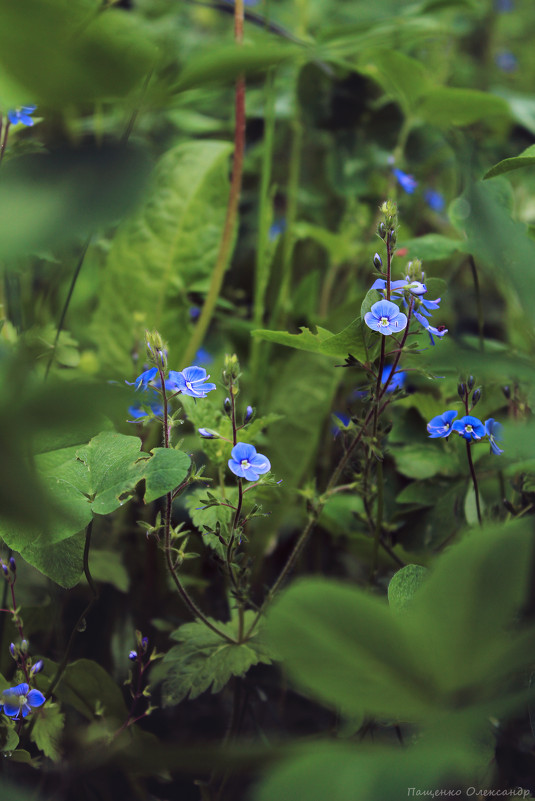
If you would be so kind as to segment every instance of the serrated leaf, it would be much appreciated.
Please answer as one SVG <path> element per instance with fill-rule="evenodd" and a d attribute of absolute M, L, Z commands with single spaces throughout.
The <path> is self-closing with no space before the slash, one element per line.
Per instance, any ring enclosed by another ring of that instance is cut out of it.
<path fill-rule="evenodd" d="M 371 307 L 377 302 L 383 299 L 383 295 L 377 290 L 371 289 L 367 292 L 363 301 L 362 301 L 360 314 L 363 321 L 365 314 L 371 311 Z"/>
<path fill-rule="evenodd" d="M 241 644 L 227 642 L 200 622 L 194 622 L 182 626 L 170 636 L 181 644 L 171 648 L 164 658 L 162 663 L 153 671 L 153 678 L 163 682 L 163 706 L 175 705 L 187 697 L 193 699 L 209 689 L 214 693 L 220 692 L 232 676 L 243 676 L 251 666 L 260 663 L 271 664 L 272 654 L 261 641 L 257 629 L 251 639 Z M 231 622 L 224 624 L 211 620 L 222 631 L 234 639 L 238 636 L 238 621 L 235 617 Z M 250 627 L 256 615 L 253 611 L 246 611 L 244 617 L 244 631 Z"/>
<path fill-rule="evenodd" d="M 31 739 L 42 752 L 53 761 L 57 761 L 61 758 L 60 743 L 65 721 L 65 716 L 60 710 L 59 705 L 49 702 L 35 714 L 35 719 L 33 727 L 31 730 Z"/>
<path fill-rule="evenodd" d="M 259 329 L 252 331 L 252 336 L 271 342 L 299 350 L 302 350 L 314 353 L 322 353 L 322 344 L 327 340 L 333 337 L 332 333 L 318 326 L 315 334 L 311 332 L 309 328 L 305 327 L 300 327 L 300 334 L 293 334 L 282 331 L 261 330 Z"/>
<path fill-rule="evenodd" d="M 216 260 L 227 206 L 229 157 L 232 151 L 231 143 L 205 140 L 180 144 L 172 148 L 160 159 L 155 170 L 153 183 L 141 210 L 120 226 L 114 239 L 102 277 L 94 329 L 104 367 L 115 377 L 121 370 L 126 377 L 131 369 L 131 349 L 147 328 L 159 330 L 170 346 L 170 354 L 180 354 L 191 325 L 189 318 L 187 293 L 193 284 L 209 277 Z M 177 296 L 182 296 L 184 304 L 177 303 Z M 177 364 L 173 369 L 183 369 L 184 365 Z"/>

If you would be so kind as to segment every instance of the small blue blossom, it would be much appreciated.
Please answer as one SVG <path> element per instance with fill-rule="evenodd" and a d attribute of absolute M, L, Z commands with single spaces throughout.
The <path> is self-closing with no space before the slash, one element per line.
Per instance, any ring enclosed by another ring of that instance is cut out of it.
<path fill-rule="evenodd" d="M 391 281 L 391 293 L 401 295 L 404 291 L 408 291 L 412 294 L 419 297 L 427 292 L 427 286 L 421 282 L 411 279 L 408 275 L 404 279 Z M 387 283 L 386 279 L 377 279 L 372 286 L 371 289 L 376 289 L 385 292 Z"/>
<path fill-rule="evenodd" d="M 435 336 L 441 339 L 448 331 L 445 326 L 441 326 L 438 328 L 431 326 L 425 315 L 424 317 L 422 313 L 415 311 L 413 313 L 415 318 L 418 320 L 428 333 L 430 337 L 431 343 L 434 347 L 435 343 L 433 337 Z"/>
<path fill-rule="evenodd" d="M 445 206 L 445 200 L 442 194 L 436 190 L 430 189 L 426 189 L 424 192 L 424 198 L 427 204 L 433 211 L 440 212 L 444 210 Z"/>
<path fill-rule="evenodd" d="M 44 664 L 43 660 L 39 660 L 31 667 L 30 671 L 30 675 L 34 675 L 40 672 L 43 668 Z"/>
<path fill-rule="evenodd" d="M 199 433 L 201 437 L 208 439 L 217 438 L 215 434 L 205 428 L 198 428 L 198 433 Z"/>
<path fill-rule="evenodd" d="M 30 115 L 36 110 L 37 106 L 33 105 L 28 106 L 23 106 L 16 109 L 9 110 L 7 114 L 9 121 L 13 126 L 19 123 L 26 126 L 34 126 L 34 121 Z"/>
<path fill-rule="evenodd" d="M 45 696 L 39 691 L 35 689 L 29 690 L 29 685 L 26 683 L 22 683 L 12 688 L 9 688 L 3 691 L 0 701 L 0 706 L 3 706 L 5 714 L 9 717 L 18 719 L 21 713 L 24 718 L 30 713 L 32 708 L 39 707 L 45 703 Z"/>
<path fill-rule="evenodd" d="M 278 239 L 279 236 L 285 232 L 287 225 L 286 218 L 280 218 L 279 220 L 275 220 L 270 227 L 268 235 L 269 241 L 273 242 Z"/>
<path fill-rule="evenodd" d="M 266 473 L 271 469 L 271 465 L 268 459 L 263 455 L 258 453 L 253 445 L 245 443 L 239 443 L 231 450 L 231 459 L 228 460 L 228 465 L 231 471 L 237 476 L 245 479 L 249 481 L 257 481 L 260 475 Z"/>
<path fill-rule="evenodd" d="M 497 441 L 502 441 L 502 425 L 492 418 L 485 421 L 485 430 L 490 442 L 491 450 L 495 455 L 499 455 L 503 453 L 503 449 L 499 448 Z"/>
<path fill-rule="evenodd" d="M 406 373 L 402 371 L 396 371 L 393 377 L 390 381 L 387 388 L 387 393 L 392 392 L 403 387 L 406 377 Z M 392 371 L 392 365 L 388 365 L 384 367 L 381 377 L 381 384 L 384 385 L 387 381 Z"/>
<path fill-rule="evenodd" d="M 132 419 L 127 422 L 135 422 L 139 419 L 147 416 L 147 411 L 145 407 L 149 407 L 155 417 L 162 418 L 164 413 L 164 409 L 161 397 L 152 387 L 148 387 L 142 394 L 137 404 L 128 407 L 128 413 Z"/>
<path fill-rule="evenodd" d="M 494 58 L 495 62 L 499 69 L 503 71 L 508 73 L 516 71 L 518 67 L 518 61 L 515 55 L 510 51 L 504 51 L 506 50 L 497 52 Z"/>
<path fill-rule="evenodd" d="M 196 398 L 205 398 L 208 392 L 216 389 L 215 383 L 204 383 L 210 377 L 204 368 L 197 366 L 190 366 L 180 372 L 176 371 L 169 371 L 169 377 L 165 384 L 166 389 Z"/>
<path fill-rule="evenodd" d="M 427 429 L 429 433 L 430 438 L 435 438 L 448 437 L 452 431 L 452 421 L 457 415 L 457 410 L 448 410 L 442 414 L 433 418 L 427 425 Z"/>
<path fill-rule="evenodd" d="M 384 335 L 389 335 L 404 330 L 407 324 L 407 317 L 404 313 L 400 311 L 397 305 L 387 300 L 377 301 L 371 308 L 371 311 L 366 313 L 364 318 L 367 326 L 373 330 L 379 332 Z"/>
<path fill-rule="evenodd" d="M 157 367 L 153 367 L 145 371 L 136 378 L 134 382 L 125 382 L 131 386 L 134 385 L 137 390 L 141 388 L 144 390 L 146 390 L 152 380 L 157 376 L 159 371 Z"/>
<path fill-rule="evenodd" d="M 501 13 L 508 13 L 514 11 L 514 0 L 495 0 L 494 5 L 496 12 Z"/>
<path fill-rule="evenodd" d="M 135 650 L 131 650 L 129 653 L 129 660 L 134 661 L 137 659 L 138 655 L 136 651 Z"/>
<path fill-rule="evenodd" d="M 195 321 L 200 317 L 201 311 L 200 307 L 196 305 L 190 307 L 189 312 L 190 320 Z"/>
<path fill-rule="evenodd" d="M 407 194 L 413 194 L 418 185 L 418 183 L 413 176 L 405 173 L 401 170 L 397 168 L 393 168 L 393 173 L 402 188 Z"/>
<path fill-rule="evenodd" d="M 196 362 L 200 365 L 206 365 L 210 364 L 214 361 L 213 357 L 210 352 L 203 348 L 200 348 L 197 352 L 195 356 Z"/>
<path fill-rule="evenodd" d="M 459 420 L 454 422 L 452 428 L 464 438 L 467 440 L 478 440 L 486 435 L 485 427 L 479 419 L 470 415 L 466 415 Z"/>
<path fill-rule="evenodd" d="M 335 438 L 336 438 L 342 429 L 343 428 L 347 428 L 351 421 L 351 417 L 341 412 L 336 412 L 332 414 L 334 419 L 334 424 L 331 428 L 331 431 Z M 366 391 L 362 394 L 367 395 Z"/>

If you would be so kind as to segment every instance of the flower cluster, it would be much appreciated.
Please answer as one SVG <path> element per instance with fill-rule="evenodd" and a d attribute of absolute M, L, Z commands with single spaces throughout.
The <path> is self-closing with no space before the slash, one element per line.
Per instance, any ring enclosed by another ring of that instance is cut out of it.
<path fill-rule="evenodd" d="M 446 412 L 433 418 L 427 425 L 430 438 L 442 438 L 447 437 L 454 431 L 468 441 L 479 441 L 488 435 L 492 453 L 498 455 L 504 452 L 498 445 L 496 441 L 501 441 L 501 431 L 502 427 L 500 423 L 491 418 L 483 422 L 474 416 L 468 414 L 455 421 L 458 413 L 456 410 L 447 410 Z"/>

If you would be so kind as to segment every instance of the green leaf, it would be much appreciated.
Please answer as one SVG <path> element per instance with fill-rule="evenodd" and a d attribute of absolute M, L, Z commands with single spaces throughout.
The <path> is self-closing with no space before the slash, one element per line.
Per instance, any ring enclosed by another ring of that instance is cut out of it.
<path fill-rule="evenodd" d="M 36 102 L 52 109 L 60 110 L 69 105 L 92 102 L 98 99 L 117 99 L 128 94 L 153 67 L 158 52 L 147 34 L 147 27 L 133 15 L 114 10 L 104 11 L 89 0 L 49 0 L 44 4 L 39 0 L 25 0 L 24 6 L 0 0 L 0 15 L 3 21 L 0 32 L 0 58 L 1 70 L 12 83 L 11 93 L 1 98 L 3 107 L 17 107 L 23 102 Z"/>
<path fill-rule="evenodd" d="M 399 448 L 392 448 L 391 453 L 395 460 L 397 471 L 410 478 L 417 479 L 429 478 L 437 474 L 450 476 L 459 473 L 459 460 L 457 454 L 445 451 L 442 447 L 429 444 L 419 445 L 409 445 Z"/>
<path fill-rule="evenodd" d="M 150 452 L 154 455 L 145 465 L 144 473 L 145 481 L 145 492 L 144 499 L 145 503 L 149 503 L 161 497 L 181 484 L 188 475 L 191 459 L 186 453 L 173 449 L 155 448 Z"/>
<path fill-rule="evenodd" d="M 460 240 L 455 240 L 439 234 L 427 234 L 420 237 L 403 241 L 399 243 L 399 248 L 408 248 L 408 257 L 413 258 L 417 258 L 423 261 L 428 260 L 439 260 L 449 258 L 456 252 L 463 249 L 463 244 Z"/>
<path fill-rule="evenodd" d="M 149 172 L 149 163 L 146 155 L 140 147 L 103 145 L 43 154 L 34 154 L 13 159 L 2 165 L 3 175 L 0 184 L 0 257 L 8 259 L 67 242 L 78 241 L 81 236 L 86 237 L 99 226 L 118 219 L 133 207 L 145 187 Z"/>
<path fill-rule="evenodd" d="M 418 117 L 433 125 L 440 127 L 465 126 L 495 116 L 510 117 L 510 112 L 507 102 L 502 98 L 492 94 L 472 89 L 445 87 L 437 87 L 420 98 L 415 110 Z"/>
<path fill-rule="evenodd" d="M 140 438 L 109 432 L 102 432 L 87 445 L 77 451 L 77 459 L 85 465 L 87 473 L 85 477 L 86 483 L 85 493 L 90 497 L 92 510 L 98 514 L 108 514 L 123 504 L 127 496 L 132 493 L 140 479 L 144 466 L 136 462 L 140 457 L 149 455 L 140 451 Z"/>
<path fill-rule="evenodd" d="M 393 49 L 389 50 L 375 50 L 372 57 L 365 63 L 359 65 L 359 71 L 364 73 L 379 83 L 387 94 L 397 101 L 407 115 L 411 114 L 419 98 L 427 92 L 429 87 L 429 77 L 425 66 L 419 61 L 404 54 L 398 50 Z"/>
<path fill-rule="evenodd" d="M 153 185 L 141 210 L 120 226 L 114 239 L 102 277 L 94 328 L 102 362 L 110 374 L 116 377 L 122 371 L 125 376 L 131 371 L 131 348 L 142 337 L 144 328 L 157 328 L 169 344 L 171 354 L 178 358 L 190 326 L 187 293 L 193 284 L 209 277 L 216 260 L 227 207 L 229 158 L 233 148 L 230 143 L 206 140 L 179 144 L 166 153 L 159 161 L 154 174 Z M 182 298 L 182 308 L 176 298 Z M 175 365 L 176 369 L 182 369 L 184 365 Z"/>
<path fill-rule="evenodd" d="M 486 172 L 482 180 L 484 180 L 521 168 L 535 165 L 535 145 L 532 145 L 527 148 L 518 156 L 505 159 L 499 162 Z"/>
<path fill-rule="evenodd" d="M 323 341 L 321 347 L 321 353 L 341 358 L 345 358 L 349 354 L 360 361 L 366 361 L 367 357 L 367 353 L 365 343 L 365 335 L 366 329 L 361 318 L 357 318 L 339 333 L 328 338 Z"/>
<path fill-rule="evenodd" d="M 217 536 L 203 528 L 207 526 L 214 531 L 219 522 L 222 528 L 222 535 L 226 535 L 230 523 L 234 514 L 233 510 L 227 506 L 214 505 L 204 509 L 204 504 L 202 500 L 207 498 L 207 488 L 198 488 L 189 492 L 185 500 L 185 505 L 195 526 L 202 535 L 202 541 L 219 555 L 221 559 L 226 560 L 226 549 Z M 226 503 L 236 504 L 237 500 L 237 491 L 235 487 L 225 488 Z M 222 501 L 219 489 L 212 488 L 208 490 L 211 494 Z"/>
<path fill-rule="evenodd" d="M 302 350 L 314 353 L 322 353 L 322 344 L 333 337 L 332 333 L 318 326 L 316 335 L 314 334 L 306 327 L 300 327 L 300 334 L 294 334 L 281 331 L 261 330 L 257 329 L 252 331 L 252 336 L 299 350 Z"/>
<path fill-rule="evenodd" d="M 121 690 L 108 673 L 94 661 L 81 659 L 68 665 L 54 693 L 60 701 L 73 707 L 88 720 L 94 720 L 98 707 L 102 710 L 103 715 L 122 722 L 126 719 L 128 713 Z"/>
<path fill-rule="evenodd" d="M 258 628 L 249 641 L 239 644 L 229 643 L 206 627 L 201 621 L 182 625 L 170 638 L 181 643 L 171 648 L 164 658 L 162 663 L 153 671 L 153 677 L 159 681 L 163 680 L 163 705 L 168 706 L 177 704 L 186 697 L 193 699 L 210 688 L 212 693 L 220 692 L 231 677 L 244 675 L 252 665 L 261 663 L 271 664 L 272 655 L 259 639 Z M 231 622 L 224 624 L 214 621 L 220 630 L 235 639 L 238 634 L 238 621 L 236 616 Z M 253 611 L 247 611 L 245 615 L 244 628 L 245 632 L 250 627 L 256 615 Z"/>
<path fill-rule="evenodd" d="M 383 299 L 383 295 L 379 291 L 374 289 L 369 289 L 361 305 L 361 309 L 360 314 L 362 319 L 364 319 L 365 314 L 371 311 L 371 307 L 377 302 Z"/>
<path fill-rule="evenodd" d="M 83 556 L 85 544 L 85 531 L 80 531 L 55 544 L 37 544 L 29 543 L 20 548 L 20 553 L 24 560 L 65 589 L 69 589 L 78 584 L 83 571 Z"/>
<path fill-rule="evenodd" d="M 92 549 L 90 555 L 90 568 L 93 579 L 98 582 L 103 582 L 111 584 L 122 592 L 127 592 L 129 585 L 129 577 L 122 561 L 121 554 L 114 551 L 108 550 Z"/>
<path fill-rule="evenodd" d="M 57 761 L 61 758 L 60 743 L 65 721 L 65 716 L 60 710 L 59 705 L 49 702 L 37 713 L 34 713 L 35 719 L 33 727 L 31 730 L 31 739 L 42 752 L 53 761 Z"/>
<path fill-rule="evenodd" d="M 394 574 L 388 585 L 388 599 L 390 607 L 397 612 L 406 610 L 411 604 L 414 595 L 425 581 L 428 571 L 425 567 L 414 564 L 405 565 L 405 566 Z"/>

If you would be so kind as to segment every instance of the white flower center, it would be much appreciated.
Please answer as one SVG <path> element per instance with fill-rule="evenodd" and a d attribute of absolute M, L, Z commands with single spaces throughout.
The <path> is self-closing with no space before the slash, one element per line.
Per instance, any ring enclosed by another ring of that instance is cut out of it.
<path fill-rule="evenodd" d="M 186 385 L 189 390 L 191 391 L 193 390 L 192 383 L 188 381 L 186 381 Z"/>
<path fill-rule="evenodd" d="M 471 433 L 473 430 L 473 426 L 469 424 L 468 423 L 465 427 L 465 431 L 468 433 Z"/>
<path fill-rule="evenodd" d="M 240 466 L 245 470 L 249 469 L 251 465 L 247 459 L 242 459 L 240 462 Z"/>
<path fill-rule="evenodd" d="M 384 327 L 388 326 L 390 322 L 389 318 L 385 317 L 381 317 L 380 324 L 383 328 Z"/>
<path fill-rule="evenodd" d="M 448 430 L 450 426 L 450 423 L 446 422 L 444 425 L 445 430 Z"/>

